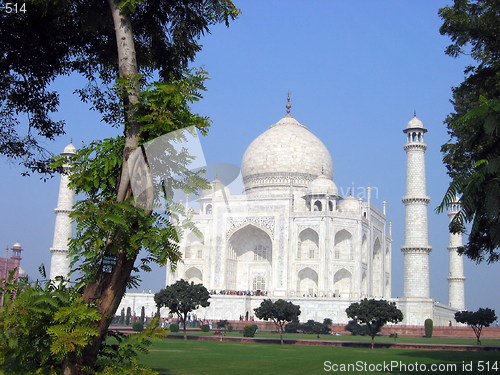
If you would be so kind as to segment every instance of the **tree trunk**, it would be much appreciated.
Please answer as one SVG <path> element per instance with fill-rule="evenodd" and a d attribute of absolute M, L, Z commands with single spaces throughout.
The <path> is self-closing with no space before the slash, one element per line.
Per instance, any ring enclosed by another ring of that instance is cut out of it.
<path fill-rule="evenodd" d="M 122 202 L 132 197 L 127 161 L 132 152 L 139 147 L 139 138 L 140 126 L 133 119 L 136 106 L 139 102 L 140 87 L 137 81 L 138 73 L 133 35 L 129 16 L 118 8 L 114 0 L 108 0 L 109 5 L 113 19 L 117 44 L 119 71 L 119 77 L 129 80 L 124 101 L 126 111 L 124 128 L 125 142 L 120 180 L 117 189 L 117 201 Z M 101 268 L 95 276 L 93 281 L 86 286 L 83 291 L 83 298 L 86 303 L 96 303 L 102 318 L 96 324 L 99 333 L 84 350 L 80 363 L 66 364 L 64 368 L 64 375 L 79 375 L 84 374 L 81 366 L 88 366 L 92 368 L 97 358 L 100 346 L 107 334 L 108 328 L 125 292 L 127 282 L 134 265 L 136 256 L 131 256 L 124 250 L 120 250 L 117 255 L 117 262 L 111 273 L 104 273 Z M 112 242 L 113 238 L 109 238 L 108 243 Z"/>

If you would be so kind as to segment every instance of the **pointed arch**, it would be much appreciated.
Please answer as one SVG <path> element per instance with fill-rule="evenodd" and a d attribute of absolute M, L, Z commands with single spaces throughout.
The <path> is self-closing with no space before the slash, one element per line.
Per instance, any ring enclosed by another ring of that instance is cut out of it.
<path fill-rule="evenodd" d="M 184 251 L 184 259 L 189 259 L 196 258 L 200 259 L 203 258 L 204 241 L 204 237 L 202 233 L 197 233 L 190 231 L 186 238 L 186 243 Z"/>
<path fill-rule="evenodd" d="M 362 262 L 365 263 L 367 263 L 368 255 L 368 243 L 366 234 L 363 234 L 362 240 L 361 253 Z"/>
<path fill-rule="evenodd" d="M 373 253 L 372 268 L 373 266 L 372 275 L 372 284 L 373 288 L 372 291 L 372 295 L 377 298 L 384 297 L 383 293 L 384 285 L 384 280 L 383 275 L 385 274 L 383 264 L 383 253 L 380 239 L 377 237 L 374 243 L 373 248 Z"/>
<path fill-rule="evenodd" d="M 317 294 L 318 288 L 318 275 L 316 271 L 309 267 L 306 267 L 299 271 L 297 277 L 297 292 L 299 296 L 313 296 Z"/>
<path fill-rule="evenodd" d="M 337 232 L 335 236 L 334 245 L 335 256 L 334 257 L 335 259 L 346 260 L 351 260 L 352 258 L 353 247 L 352 238 L 352 234 L 344 229 Z"/>
<path fill-rule="evenodd" d="M 201 284 L 203 281 L 202 272 L 196 267 L 192 267 L 188 269 L 187 269 L 185 273 L 185 278 L 189 283 L 193 282 L 196 284 Z"/>
<path fill-rule="evenodd" d="M 362 274 L 361 283 L 361 298 L 365 298 L 368 297 L 368 283 L 367 270 L 363 270 Z"/>
<path fill-rule="evenodd" d="M 310 228 L 307 228 L 300 232 L 299 237 L 298 250 L 297 257 L 303 259 L 317 259 L 319 256 L 319 237 L 318 233 L 314 230 Z"/>
<path fill-rule="evenodd" d="M 204 212 L 208 215 L 211 215 L 212 213 L 212 204 L 208 204 L 206 207 L 206 211 Z"/>
<path fill-rule="evenodd" d="M 253 286 L 252 274 L 267 275 L 271 275 L 272 255 L 272 241 L 269 235 L 262 229 L 252 224 L 248 224 L 235 231 L 228 239 L 226 253 L 226 270 L 225 274 L 226 284 L 226 289 L 231 290 L 251 290 Z"/>
<path fill-rule="evenodd" d="M 314 204 L 313 211 L 322 211 L 322 205 L 321 201 L 317 200 Z"/>
<path fill-rule="evenodd" d="M 352 287 L 352 275 L 349 271 L 343 268 L 335 273 L 334 278 L 334 289 L 336 297 L 346 298 L 350 298 Z"/>

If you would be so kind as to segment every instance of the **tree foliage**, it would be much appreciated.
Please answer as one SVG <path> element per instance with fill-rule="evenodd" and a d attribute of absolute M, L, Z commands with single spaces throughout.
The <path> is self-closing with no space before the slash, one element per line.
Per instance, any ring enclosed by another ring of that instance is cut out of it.
<path fill-rule="evenodd" d="M 487 308 L 479 308 L 476 312 L 468 311 L 461 311 L 455 313 L 455 320 L 459 323 L 468 324 L 473 330 L 477 340 L 477 344 L 481 346 L 480 336 L 484 327 L 489 327 L 497 318 L 494 310 Z"/>
<path fill-rule="evenodd" d="M 120 94 L 110 89 L 119 75 L 119 53 L 117 48 L 114 25 L 110 15 L 110 5 L 116 2 L 84 0 L 30 0 L 16 3 L 26 5 L 26 12 L 10 13 L 0 12 L 0 48 L 2 52 L 0 59 L 0 153 L 18 160 L 33 170 L 47 171 L 45 160 L 51 155 L 44 147 L 44 140 L 51 140 L 64 133 L 64 119 L 57 118 L 57 111 L 60 104 L 59 93 L 50 87 L 57 77 L 76 73 L 88 81 L 84 87 L 76 88 L 80 98 L 102 114 L 104 121 L 115 126 L 123 126 L 124 117 Z M 209 27 L 221 22 L 227 24 L 240 13 L 230 0 L 159 0 L 137 1 L 121 0 L 116 3 L 133 31 L 138 73 L 145 77 L 156 75 L 165 83 L 180 78 L 201 47 L 198 40 L 200 36 L 210 32 Z"/>
<path fill-rule="evenodd" d="M 330 332 L 328 321 L 325 320 L 323 323 L 312 320 L 309 320 L 305 323 L 301 325 L 299 329 L 302 329 L 303 333 L 309 334 L 313 334 L 317 335 L 318 340 L 320 338 L 319 334 L 329 334 Z"/>
<path fill-rule="evenodd" d="M 345 331 L 351 332 L 351 335 L 358 335 L 362 336 L 369 335 L 370 331 L 366 325 L 361 325 L 354 320 L 350 320 L 345 327 Z"/>
<path fill-rule="evenodd" d="M 85 348 L 98 333 L 94 323 L 100 319 L 100 315 L 95 305 L 85 304 L 79 291 L 73 287 L 67 286 L 62 279 L 55 281 L 29 283 L 25 280 L 17 281 L 11 279 L 1 282 L 0 294 L 4 297 L 4 304 L 0 312 L 0 373 L 8 375 L 41 374 L 60 375 L 64 365 L 69 365 L 80 356 Z M 147 353 L 147 347 L 155 336 L 165 336 L 163 331 L 150 326 L 147 332 L 133 338 L 127 338 L 117 333 L 109 332 L 108 340 L 101 345 L 97 359 L 92 370 L 94 374 L 118 374 L 129 373 L 145 375 L 153 373 L 137 363 L 136 353 Z"/>
<path fill-rule="evenodd" d="M 346 310 L 347 316 L 358 323 L 364 324 L 368 327 L 371 338 L 371 347 L 374 348 L 374 339 L 376 335 L 385 324 L 389 322 L 394 323 L 400 323 L 403 319 L 403 314 L 396 306 L 395 302 L 389 302 L 385 300 L 378 300 L 365 298 L 358 303 L 352 303 Z"/>
<path fill-rule="evenodd" d="M 472 222 L 468 242 L 458 251 L 478 262 L 484 261 L 494 262 L 499 260 L 500 236 L 500 152 L 500 109 L 499 62 L 500 46 L 499 37 L 500 23 L 498 15 L 500 7 L 498 0 L 455 0 L 453 4 L 438 10 L 443 23 L 440 29 L 441 34 L 449 36 L 452 42 L 447 48 L 445 52 L 452 57 L 463 55 L 470 55 L 477 65 L 469 65 L 465 71 L 466 76 L 464 81 L 452 90 L 454 111 L 444 120 L 451 138 L 441 149 L 444 154 L 443 158 L 452 181 L 438 210 L 442 211 L 453 203 L 458 195 L 461 209 L 449 225 L 452 233 L 465 232 L 465 223 Z"/>
<path fill-rule="evenodd" d="M 0 123 L 0 153 L 16 159 L 30 169 L 39 171 L 56 170 L 71 161 L 71 187 L 84 198 L 75 206 L 72 218 L 76 221 L 77 235 L 70 243 L 76 280 L 76 288 L 86 306 L 95 306 L 100 318 L 93 325 L 97 332 L 75 357 L 63 364 L 65 375 L 97 372 L 97 362 L 113 316 L 127 287 L 137 283 L 135 272 L 140 269 L 149 270 L 149 262 L 174 265 L 181 258 L 177 246 L 179 235 L 172 223 L 178 209 L 175 204 L 169 205 L 163 215 L 154 211 L 155 198 L 147 188 L 141 193 L 134 192 L 133 184 L 139 181 L 146 185 L 153 174 L 151 159 L 140 165 L 136 162 L 145 152 L 148 142 L 169 132 L 194 126 L 204 135 L 209 124 L 209 118 L 191 113 L 190 104 L 200 99 L 206 77 L 204 72 L 189 71 L 187 67 L 201 47 L 198 40 L 212 25 L 222 22 L 227 24 L 239 14 L 230 0 L 110 0 L 103 2 L 84 0 L 27 0 L 25 13 L 0 12 Z M 64 133 L 64 120 L 56 118 L 60 96 L 49 87 L 58 76 L 80 74 L 86 81 L 86 86 L 75 89 L 81 100 L 100 113 L 104 122 L 123 129 L 123 136 L 97 141 L 81 148 L 72 160 L 58 158 L 49 167 L 45 160 L 49 155 L 41 146 L 42 142 Z M 193 158 L 184 150 L 174 152 L 175 146 L 166 144 L 164 157 L 157 164 L 169 178 L 162 191 L 164 198 L 171 198 L 174 188 L 190 192 L 205 185 L 199 174 L 189 171 L 187 164 Z M 139 251 L 145 251 L 145 256 L 136 263 Z"/>
<path fill-rule="evenodd" d="M 189 283 L 189 282 L 181 279 L 175 283 L 166 287 L 154 295 L 155 302 L 158 308 L 167 307 L 171 313 L 176 314 L 181 322 L 183 323 L 184 339 L 187 339 L 186 330 L 186 322 L 188 313 L 201 307 L 207 307 L 211 303 L 207 301 L 210 297 L 208 290 L 201 284 L 194 284 L 194 282 Z"/>
<path fill-rule="evenodd" d="M 224 329 L 224 336 L 225 336 L 229 326 L 230 326 L 230 324 L 227 319 L 226 321 L 225 319 L 223 320 L 219 320 L 217 323 L 217 328 Z"/>
<path fill-rule="evenodd" d="M 95 307 L 89 306 L 83 303 L 80 295 L 73 289 L 67 289 L 61 281 L 44 284 L 39 282 L 29 284 L 23 281 L 17 282 L 11 279 L 3 282 L 0 291 L 4 298 L 4 302 L 0 314 L 0 370 L 6 374 L 27 374 L 39 371 L 55 374 L 65 361 L 69 360 L 80 353 L 83 348 L 90 342 L 90 338 L 98 334 L 92 323 L 101 318 Z"/>
<path fill-rule="evenodd" d="M 254 309 L 256 317 L 260 319 L 266 320 L 272 320 L 275 324 L 279 331 L 280 335 L 281 344 L 283 344 L 283 338 L 284 326 L 287 322 L 291 322 L 297 320 L 300 313 L 300 306 L 296 305 L 291 302 L 288 302 L 282 299 L 279 299 L 274 302 L 270 299 L 265 299 L 258 308 Z"/>

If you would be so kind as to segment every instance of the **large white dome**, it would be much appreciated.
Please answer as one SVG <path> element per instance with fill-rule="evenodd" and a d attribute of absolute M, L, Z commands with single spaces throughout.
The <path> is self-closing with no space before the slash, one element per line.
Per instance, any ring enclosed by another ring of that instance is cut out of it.
<path fill-rule="evenodd" d="M 269 192 L 291 188 L 290 184 L 297 187 L 305 187 L 319 175 L 323 174 L 331 180 L 333 176 L 333 163 L 330 153 L 322 142 L 304 126 L 288 114 L 287 115 L 254 140 L 249 146 L 244 154 L 242 162 L 242 175 L 246 193 L 254 193 L 263 189 Z"/>

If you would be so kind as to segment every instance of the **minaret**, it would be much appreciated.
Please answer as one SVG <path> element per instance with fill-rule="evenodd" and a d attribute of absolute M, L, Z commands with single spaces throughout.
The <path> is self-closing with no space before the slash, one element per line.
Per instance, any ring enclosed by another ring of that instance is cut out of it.
<path fill-rule="evenodd" d="M 407 136 L 407 142 L 404 147 L 407 157 L 406 194 L 403 198 L 406 213 L 405 218 L 405 234 L 404 245 L 401 249 L 404 254 L 404 298 L 429 298 L 430 294 L 429 275 L 429 254 L 432 249 L 428 242 L 428 226 L 427 209 L 430 199 L 426 194 L 425 152 L 428 146 L 424 143 L 424 135 L 427 131 L 420 120 L 415 115 L 409 122 L 407 126 L 403 131 Z"/>
<path fill-rule="evenodd" d="M 463 259 L 462 255 L 458 254 L 457 249 L 462 246 L 462 233 L 457 233 L 455 234 L 450 232 L 450 241 L 448 249 L 449 251 L 449 275 L 448 279 L 449 287 L 449 306 L 461 311 L 465 309 L 464 285 L 465 281 L 463 265 Z M 459 211 L 460 207 L 457 199 L 456 201 L 451 204 L 448 214 L 451 222 L 455 216 Z"/>
<path fill-rule="evenodd" d="M 56 276 L 62 276 L 67 279 L 70 271 L 70 262 L 68 246 L 68 242 L 72 237 L 72 221 L 69 215 L 71 213 L 75 198 L 75 192 L 68 187 L 69 180 L 68 169 L 69 165 L 65 164 L 63 167 L 66 171 L 61 176 L 57 205 L 57 207 L 54 211 L 56 216 L 53 243 L 52 247 L 50 248 L 51 256 L 50 279 L 54 280 Z M 70 142 L 61 154 L 63 156 L 71 156 L 76 154 L 76 149 Z"/>

